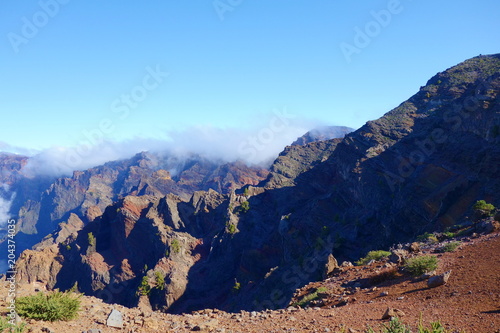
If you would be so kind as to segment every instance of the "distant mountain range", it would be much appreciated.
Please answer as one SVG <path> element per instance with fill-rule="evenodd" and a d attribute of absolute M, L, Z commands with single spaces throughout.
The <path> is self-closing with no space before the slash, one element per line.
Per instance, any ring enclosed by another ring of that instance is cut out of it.
<path fill-rule="evenodd" d="M 10 187 L 2 193 L 6 201 L 12 199 L 11 213 L 17 216 L 19 232 L 16 238 L 23 248 L 34 247 L 23 252 L 18 262 L 18 280 L 29 283 L 38 281 L 50 288 L 68 289 L 76 285 L 83 293 L 129 306 L 148 301 L 155 309 L 173 312 L 183 312 L 206 308 L 220 308 L 231 311 L 282 307 L 288 303 L 296 289 L 311 281 L 321 279 L 328 256 L 332 254 L 340 261 L 357 259 L 369 250 L 385 248 L 395 243 L 407 241 L 427 231 L 443 230 L 452 225 L 466 221 L 475 202 L 480 198 L 499 206 L 500 124 L 498 96 L 500 88 L 500 54 L 472 58 L 432 77 L 415 95 L 380 118 L 351 133 L 349 128 L 334 128 L 322 133 L 310 132 L 285 148 L 269 169 L 249 167 L 241 163 L 219 163 L 191 155 L 180 161 L 156 154 L 141 153 L 129 160 L 113 162 L 84 171 L 76 171 L 72 177 L 55 179 L 23 177 L 22 170 L 27 158 L 9 155 L 0 155 L 0 179 Z"/>

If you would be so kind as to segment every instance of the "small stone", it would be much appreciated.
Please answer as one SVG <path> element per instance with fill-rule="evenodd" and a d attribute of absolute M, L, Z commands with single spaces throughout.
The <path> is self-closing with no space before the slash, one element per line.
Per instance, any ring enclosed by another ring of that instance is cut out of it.
<path fill-rule="evenodd" d="M 389 292 L 388 291 L 384 291 L 379 294 L 381 295 L 379 296 L 384 297 L 389 295 Z"/>
<path fill-rule="evenodd" d="M 398 297 L 397 300 L 403 300 L 404 298 L 404 296 L 400 296 L 402 297 Z"/>
<path fill-rule="evenodd" d="M 451 274 L 451 270 L 447 272 L 446 272 L 443 274 L 431 277 L 427 282 L 428 287 L 431 288 L 437 287 L 442 285 L 446 284 Z"/>
<path fill-rule="evenodd" d="M 414 242 L 410 244 L 409 251 L 413 253 L 417 253 L 420 252 L 420 244 L 418 242 Z"/>
<path fill-rule="evenodd" d="M 123 328 L 123 317 L 122 313 L 115 309 L 113 309 L 109 315 L 106 322 L 106 325 L 110 327 L 121 328 Z"/>
<path fill-rule="evenodd" d="M 297 319 L 293 316 L 291 316 L 287 319 L 290 321 L 297 321 Z"/>
<path fill-rule="evenodd" d="M 382 315 L 382 320 L 385 320 L 390 319 L 394 317 L 401 317 L 405 316 L 405 313 L 399 309 L 387 308 L 387 309 L 383 316 Z"/>

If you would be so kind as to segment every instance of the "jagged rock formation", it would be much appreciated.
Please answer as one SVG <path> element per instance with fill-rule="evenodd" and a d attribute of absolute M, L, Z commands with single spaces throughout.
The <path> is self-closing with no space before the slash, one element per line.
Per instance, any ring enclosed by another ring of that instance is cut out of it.
<path fill-rule="evenodd" d="M 20 261 L 23 281 L 41 280 L 56 281 L 54 287 L 69 288 L 76 282 L 83 292 L 105 298 L 110 292 L 115 303 L 132 304 L 138 301 L 137 291 L 152 288 L 148 295 L 153 307 L 179 312 L 208 308 L 221 308 L 227 310 L 274 308 L 286 306 L 297 288 L 313 280 L 321 279 L 330 254 L 341 261 L 356 259 L 371 249 L 386 248 L 396 242 L 405 242 L 426 231 L 443 229 L 465 219 L 475 201 L 482 198 L 498 206 L 500 151 L 500 106 L 497 101 L 500 85 L 500 55 L 476 57 L 436 75 L 411 98 L 379 119 L 371 122 L 341 140 L 335 139 L 287 148 L 275 162 L 267 179 L 239 191 L 196 192 L 188 198 L 184 195 L 167 195 L 156 192 L 151 182 L 140 182 L 136 172 L 127 174 L 136 180 L 129 185 L 125 178 L 121 181 L 133 196 L 126 196 L 104 210 L 96 199 L 89 199 L 87 207 L 96 206 L 105 214 L 93 213 L 96 217 L 77 234 L 59 242 L 46 240 L 45 252 L 58 245 L 57 260 L 62 263 L 56 279 L 47 279 L 39 269 L 30 272 L 29 251 Z M 75 180 L 62 180 L 60 186 L 70 188 Z M 159 285 L 158 271 L 165 281 L 163 291 Z M 174 185 L 183 187 L 187 182 L 178 180 Z M 85 187 L 79 195 L 88 199 Z M 175 186 L 166 179 L 162 186 Z M 52 214 L 61 214 L 59 209 L 51 209 Z M 187 177 L 195 184 L 198 177 Z"/>

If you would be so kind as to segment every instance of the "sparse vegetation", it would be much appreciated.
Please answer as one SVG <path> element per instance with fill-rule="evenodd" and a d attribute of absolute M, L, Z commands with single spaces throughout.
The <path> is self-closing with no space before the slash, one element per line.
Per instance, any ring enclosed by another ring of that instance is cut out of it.
<path fill-rule="evenodd" d="M 320 287 L 313 292 L 307 295 L 303 296 L 303 298 L 299 301 L 293 304 L 295 306 L 304 307 L 308 305 L 311 302 L 315 300 L 319 299 L 319 293 L 323 293 L 327 291 L 327 288 L 323 287 Z"/>
<path fill-rule="evenodd" d="M 412 333 L 411 327 L 404 324 L 399 318 L 395 317 L 387 324 L 382 324 L 381 329 L 377 332 L 380 333 Z M 448 333 L 449 331 L 445 329 L 445 327 L 439 322 L 434 322 L 430 323 L 430 327 L 428 328 L 423 325 L 421 319 L 416 333 Z M 377 333 L 375 330 L 370 327 L 364 333 Z"/>
<path fill-rule="evenodd" d="M 142 279 L 140 286 L 139 284 L 138 292 L 140 295 L 145 296 L 149 295 L 151 288 L 149 284 L 149 280 L 147 276 L 144 276 Z"/>
<path fill-rule="evenodd" d="M 242 202 L 240 206 L 240 210 L 244 213 L 247 213 L 248 212 L 250 208 L 249 203 L 248 201 L 243 201 L 245 202 Z"/>
<path fill-rule="evenodd" d="M 383 333 L 412 333 L 411 329 L 410 327 L 405 325 L 399 318 L 395 317 L 395 318 L 391 319 L 389 323 L 387 324 L 382 324 L 382 329 L 378 332 Z M 369 327 L 366 333 L 376 333 L 376 331 Z"/>
<path fill-rule="evenodd" d="M 485 200 L 479 200 L 474 204 L 473 209 L 477 219 L 479 219 L 492 216 L 495 209 L 495 207 L 491 204 L 486 203 Z"/>
<path fill-rule="evenodd" d="M 233 287 L 232 288 L 232 292 L 235 293 L 239 292 L 241 288 L 241 283 L 240 283 L 236 281 L 235 282 L 235 283 Z"/>
<path fill-rule="evenodd" d="M 22 333 L 24 332 L 26 327 L 26 323 L 21 323 L 17 325 L 14 325 L 10 324 L 6 317 L 0 317 L 0 333 Z"/>
<path fill-rule="evenodd" d="M 155 273 L 155 277 L 156 289 L 163 290 L 164 290 L 165 286 L 165 281 L 164 277 L 160 272 L 156 271 Z"/>
<path fill-rule="evenodd" d="M 461 244 L 461 242 L 457 241 L 452 241 L 454 242 L 450 242 L 444 245 L 440 248 L 440 252 L 452 252 L 456 250 Z"/>
<path fill-rule="evenodd" d="M 21 323 L 17 325 L 10 324 L 8 320 L 6 318 L 2 317 L 1 319 L 0 317 L 0 332 L 11 333 L 23 333 L 25 330 L 26 325 L 25 323 Z"/>
<path fill-rule="evenodd" d="M 431 244 L 435 244 L 439 242 L 437 236 L 431 233 L 425 232 L 427 233 L 422 234 L 417 237 L 417 241 L 422 242 L 426 242 Z"/>
<path fill-rule="evenodd" d="M 76 295 L 73 293 L 65 293 L 57 291 L 55 292 L 45 294 L 41 292 L 34 295 L 18 298 L 16 302 L 18 314 L 23 317 L 37 320 L 50 321 L 67 321 L 77 317 L 80 306 L 80 295 Z"/>
<path fill-rule="evenodd" d="M 90 247 L 91 247 L 95 246 L 96 242 L 95 236 L 94 236 L 92 232 L 89 232 L 87 235 L 88 243 Z"/>
<path fill-rule="evenodd" d="M 379 250 L 375 251 L 371 251 L 363 258 L 362 258 L 355 262 L 355 264 L 359 266 L 368 264 L 371 260 L 380 260 L 384 258 L 386 258 L 391 255 L 391 253 L 387 251 Z"/>
<path fill-rule="evenodd" d="M 177 239 L 173 239 L 171 243 L 170 247 L 173 253 L 180 253 L 181 247 L 180 243 Z"/>
<path fill-rule="evenodd" d="M 438 261 L 436 257 L 430 255 L 422 256 L 411 258 L 407 261 L 404 267 L 409 271 L 412 275 L 417 276 L 424 274 L 424 273 L 433 271 L 437 269 Z"/>
<path fill-rule="evenodd" d="M 72 248 L 71 247 L 68 243 L 66 246 L 65 245 L 67 251 L 71 251 Z"/>
<path fill-rule="evenodd" d="M 236 232 L 236 227 L 235 225 L 231 223 L 227 223 L 227 229 L 228 233 L 233 234 L 237 233 Z"/>
<path fill-rule="evenodd" d="M 249 195 L 249 191 L 248 187 L 245 187 L 243 194 L 244 196 L 248 196 Z"/>

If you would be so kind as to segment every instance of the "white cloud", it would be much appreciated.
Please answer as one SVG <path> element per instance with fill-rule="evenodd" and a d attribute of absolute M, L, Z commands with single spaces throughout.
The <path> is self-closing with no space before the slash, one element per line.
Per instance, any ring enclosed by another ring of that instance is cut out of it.
<path fill-rule="evenodd" d="M 148 151 L 160 153 L 181 160 L 193 154 L 197 154 L 206 158 L 228 162 L 240 160 L 248 164 L 269 165 L 285 147 L 312 128 L 317 127 L 317 123 L 298 118 L 288 113 L 284 110 L 279 110 L 267 116 L 259 116 L 251 120 L 252 124 L 243 129 L 229 128 L 219 128 L 207 125 L 191 127 L 167 132 L 164 139 L 142 138 L 136 138 L 121 142 L 105 141 L 93 144 L 83 142 L 80 146 L 74 148 L 60 147 L 54 147 L 45 150 L 31 157 L 23 172 L 29 175 L 70 176 L 74 170 L 84 170 L 111 161 L 129 158 L 142 151 Z"/>
<path fill-rule="evenodd" d="M 13 200 L 15 196 L 15 193 L 9 193 L 10 188 L 8 184 L 1 184 L 0 187 L 1 188 L 0 195 L 0 227 L 4 227 L 7 223 L 7 221 L 11 218 L 10 214 L 10 210 Z"/>

